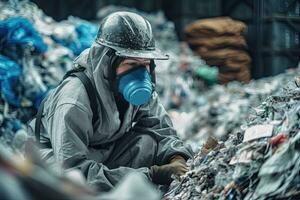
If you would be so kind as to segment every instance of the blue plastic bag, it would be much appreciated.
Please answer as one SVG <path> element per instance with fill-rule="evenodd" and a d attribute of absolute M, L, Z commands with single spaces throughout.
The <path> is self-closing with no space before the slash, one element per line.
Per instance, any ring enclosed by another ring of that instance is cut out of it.
<path fill-rule="evenodd" d="M 59 38 L 55 36 L 52 36 L 52 39 L 58 43 L 70 49 L 74 54 L 74 55 L 78 55 L 83 51 L 91 46 L 97 34 L 98 28 L 97 26 L 87 22 L 85 22 L 80 23 L 75 27 L 76 37 L 72 38 Z"/>
<path fill-rule="evenodd" d="M 21 50 L 27 46 L 35 47 L 34 48 L 34 52 L 39 53 L 43 53 L 47 50 L 47 46 L 43 41 L 42 37 L 41 36 L 35 29 L 32 24 L 28 19 L 21 17 L 14 17 L 6 20 L 0 21 L 0 43 L 1 51 L 17 47 L 21 47 Z M 6 54 L 16 53 L 17 52 L 5 51 Z M 15 56 L 8 55 L 8 56 L 13 57 Z"/>
<path fill-rule="evenodd" d="M 98 27 L 97 26 L 90 23 L 82 23 L 78 25 L 75 30 L 76 30 L 78 37 L 78 39 L 81 45 L 80 52 L 76 52 L 78 56 L 83 50 L 84 50 L 90 47 L 92 44 L 96 36 L 98 31 Z"/>
<path fill-rule="evenodd" d="M 18 130 L 20 130 L 22 127 L 22 123 L 19 119 L 9 118 L 5 118 L 1 126 L 2 126 L 2 130 L 0 130 L 0 136 L 3 137 L 3 136 L 10 141 L 12 141 L 16 134 Z"/>
<path fill-rule="evenodd" d="M 16 88 L 19 82 L 19 78 L 21 75 L 21 68 L 18 64 L 11 60 L 6 57 L 0 55 L 0 86 L 1 92 L 3 97 L 8 103 L 17 107 L 20 107 L 20 101 L 16 92 Z"/>

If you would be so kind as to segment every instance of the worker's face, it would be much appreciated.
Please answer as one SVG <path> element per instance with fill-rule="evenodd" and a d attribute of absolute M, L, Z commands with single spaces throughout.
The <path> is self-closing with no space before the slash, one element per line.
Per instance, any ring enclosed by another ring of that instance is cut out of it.
<path fill-rule="evenodd" d="M 122 74 L 123 73 L 131 69 L 136 66 L 141 65 L 145 65 L 149 73 L 150 71 L 150 60 L 148 59 L 131 58 L 128 58 L 121 62 L 119 66 L 117 67 L 116 71 L 116 75 Z"/>
<path fill-rule="evenodd" d="M 146 103 L 150 101 L 153 91 L 150 72 L 150 61 L 151 60 L 147 59 L 127 58 L 117 67 L 116 72 L 118 92 L 123 95 L 124 99 L 132 105 L 139 106 Z M 137 67 L 141 65 L 146 67 Z"/>

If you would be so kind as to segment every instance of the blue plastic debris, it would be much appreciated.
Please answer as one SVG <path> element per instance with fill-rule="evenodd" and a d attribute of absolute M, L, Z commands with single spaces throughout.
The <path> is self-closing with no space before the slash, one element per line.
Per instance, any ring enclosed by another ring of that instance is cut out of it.
<path fill-rule="evenodd" d="M 19 82 L 19 78 L 21 74 L 21 68 L 18 64 L 6 57 L 0 55 L 0 81 L 1 95 L 2 93 L 4 99 L 10 104 L 14 106 L 19 107 L 20 105 L 20 101 L 18 97 L 15 89 Z"/>
<path fill-rule="evenodd" d="M 20 120 L 11 118 L 5 118 L 2 124 L 1 125 L 0 134 L 3 138 L 3 135 L 7 140 L 12 141 L 17 131 L 21 129 L 22 128 L 22 124 Z"/>
<path fill-rule="evenodd" d="M 98 28 L 97 26 L 87 22 L 80 22 L 75 28 L 75 32 L 74 37 L 60 38 L 56 36 L 53 35 L 52 38 L 54 41 L 70 49 L 74 54 L 74 55 L 78 55 L 83 51 L 91 46 L 97 34 Z"/>
<path fill-rule="evenodd" d="M 77 55 L 79 55 L 82 51 L 91 46 L 96 36 L 98 31 L 98 27 L 96 25 L 89 23 L 80 23 L 75 29 L 77 33 L 79 42 L 80 42 L 81 46 L 80 52 L 77 52 Z"/>
<path fill-rule="evenodd" d="M 7 119 L 6 123 L 5 123 L 7 128 L 8 128 L 15 133 L 16 132 L 22 128 L 22 124 L 20 120 L 16 119 Z"/>
<path fill-rule="evenodd" d="M 28 19 L 21 17 L 12 17 L 14 18 L 9 18 L 0 22 L 0 50 L 6 52 L 4 53 L 8 55 L 6 56 L 14 57 L 14 55 L 10 55 L 16 52 L 7 51 L 7 49 L 14 49 L 16 48 L 22 50 L 26 46 L 28 46 L 33 47 L 33 51 L 36 53 L 42 53 L 46 52 L 47 48 L 47 46 L 44 42 L 41 36 L 35 29 L 33 25 Z"/>

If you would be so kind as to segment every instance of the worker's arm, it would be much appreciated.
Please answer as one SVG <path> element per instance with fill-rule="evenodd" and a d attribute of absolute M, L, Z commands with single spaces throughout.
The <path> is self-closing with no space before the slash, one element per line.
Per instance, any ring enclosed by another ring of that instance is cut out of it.
<path fill-rule="evenodd" d="M 84 106 L 76 105 L 67 103 L 58 106 L 53 115 L 49 117 L 48 122 L 49 132 L 51 136 L 51 141 L 56 162 L 62 165 L 66 168 L 75 168 L 80 170 L 86 178 L 88 184 L 94 186 L 101 191 L 106 191 L 112 188 L 123 177 L 127 174 L 133 171 L 141 172 L 149 178 L 149 169 L 147 168 L 131 169 L 133 168 L 122 167 L 114 169 L 109 169 L 104 165 L 88 158 L 88 153 L 89 135 L 93 134 L 92 122 L 92 114 L 88 112 Z"/>
<path fill-rule="evenodd" d="M 133 128 L 138 132 L 145 133 L 150 135 L 155 138 L 158 143 L 157 159 L 155 164 L 161 165 L 169 163 L 172 158 L 176 155 L 180 155 L 187 160 L 192 157 L 193 153 L 191 149 L 183 144 L 183 142 L 179 139 L 173 126 L 170 118 L 162 105 L 159 101 L 158 94 L 154 92 L 151 100 L 148 104 L 141 107 L 138 112 L 135 118 L 136 124 Z"/>

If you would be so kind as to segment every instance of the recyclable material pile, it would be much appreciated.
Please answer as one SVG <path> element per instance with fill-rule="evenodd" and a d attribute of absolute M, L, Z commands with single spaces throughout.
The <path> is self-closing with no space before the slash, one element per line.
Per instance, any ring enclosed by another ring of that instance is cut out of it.
<path fill-rule="evenodd" d="M 188 106 L 182 108 L 181 110 L 175 109 L 170 109 L 169 111 L 175 127 L 178 133 L 187 143 L 191 144 L 195 152 L 197 152 L 207 137 L 207 135 L 213 135 L 219 139 L 226 139 L 229 133 L 239 131 L 241 126 L 245 126 L 248 118 L 266 98 L 275 93 L 291 80 L 293 79 L 295 75 L 300 73 L 298 68 L 296 71 L 292 70 L 286 73 L 275 76 L 252 81 L 248 84 L 244 84 L 237 82 L 232 82 L 225 86 L 221 85 L 216 85 L 206 91 L 198 92 L 197 95 L 190 95 L 187 102 L 184 103 Z M 193 92 L 195 90 L 189 90 Z"/>
<path fill-rule="evenodd" d="M 300 109 L 300 81 L 299 77 L 293 78 L 299 73 L 299 69 L 296 73 L 285 74 L 251 83 L 235 91 L 238 95 L 231 95 L 235 100 L 230 104 L 220 98 L 218 102 L 211 102 L 216 105 L 216 110 L 211 108 L 206 111 L 213 112 L 206 120 L 212 120 L 215 124 L 212 132 L 207 131 L 207 127 L 202 127 L 208 132 L 204 143 L 201 149 L 193 159 L 189 161 L 189 172 L 183 176 L 178 180 L 173 181 L 169 191 L 165 196 L 165 199 L 226 199 L 230 200 L 239 199 L 255 200 L 256 199 L 300 199 L 300 190 L 299 185 L 300 159 L 299 155 L 300 151 L 299 147 L 300 131 L 299 115 Z M 218 118 L 223 118 L 225 127 L 218 125 Z M 224 107 L 230 107 L 235 103 L 237 111 L 230 109 L 224 109 Z M 224 131 L 220 136 L 217 129 Z M 241 105 L 246 110 L 238 109 Z M 221 114 L 227 110 L 228 114 Z M 252 105 L 258 105 L 251 109 Z M 261 102 L 261 98 L 266 99 Z M 246 103 L 246 99 L 251 102 Z M 200 119 L 205 120 L 204 116 Z M 203 124 L 199 120 L 198 123 Z M 196 134 L 201 134 L 201 131 Z"/>
<path fill-rule="evenodd" d="M 0 121 L 1 127 L 0 131 L 2 140 L 18 150 L 24 151 L 24 142 L 26 139 L 26 129 L 25 124 L 34 116 L 41 101 L 50 89 L 56 86 L 62 78 L 66 71 L 71 70 L 73 59 L 92 44 L 94 38 L 98 30 L 97 26 L 89 22 L 73 17 L 61 22 L 57 22 L 47 16 L 34 4 L 27 1 L 12 1 L 8 3 L 0 2 L 0 87 L 1 92 L 0 103 Z"/>

